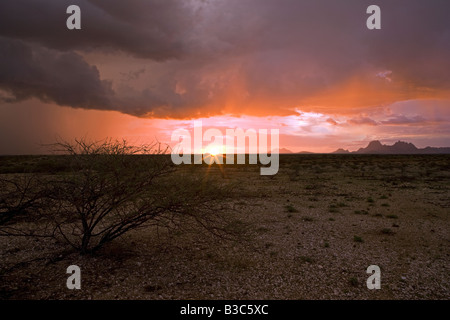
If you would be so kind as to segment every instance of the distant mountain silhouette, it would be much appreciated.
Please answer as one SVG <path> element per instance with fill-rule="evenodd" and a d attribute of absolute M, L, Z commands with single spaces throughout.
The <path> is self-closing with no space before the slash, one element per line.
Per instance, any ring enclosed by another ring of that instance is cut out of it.
<path fill-rule="evenodd" d="M 331 153 L 340 154 L 349 154 L 350 152 L 350 151 L 340 148 L 339 149 Z"/>
<path fill-rule="evenodd" d="M 381 142 L 376 140 L 369 143 L 369 145 L 365 148 L 360 148 L 359 150 L 351 152 L 347 150 L 341 149 L 341 148 L 333 152 L 335 154 L 350 154 L 348 153 L 357 154 L 450 154 L 450 147 L 439 148 L 433 147 L 428 147 L 421 149 L 416 147 L 414 144 L 401 141 L 396 142 L 395 144 L 390 146 L 381 144 Z"/>
<path fill-rule="evenodd" d="M 279 149 L 275 149 L 272 151 L 273 153 L 278 152 L 280 154 L 293 154 L 295 153 L 294 152 L 286 148 L 283 148 Z M 301 152 L 296 152 L 295 154 L 314 154 L 314 152 L 304 151 L 299 151 Z"/>
<path fill-rule="evenodd" d="M 282 149 L 276 149 L 272 150 L 273 153 L 286 154 L 290 154 L 294 153 L 290 150 L 285 148 L 280 148 Z"/>

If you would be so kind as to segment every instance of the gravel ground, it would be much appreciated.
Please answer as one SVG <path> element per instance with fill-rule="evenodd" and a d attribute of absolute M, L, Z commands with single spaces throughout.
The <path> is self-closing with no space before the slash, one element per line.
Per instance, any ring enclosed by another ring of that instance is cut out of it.
<path fill-rule="evenodd" d="M 283 159 L 279 173 L 274 177 L 259 177 L 258 168 L 249 166 L 226 168 L 226 181 L 238 182 L 238 196 L 216 209 L 230 218 L 230 226 L 243 235 L 237 240 L 224 240 L 211 235 L 200 228 L 175 232 L 157 232 L 151 228 L 136 230 L 107 245 L 98 254 L 81 256 L 51 239 L 32 239 L 17 237 L 0 238 L 0 298 L 5 299 L 450 299 L 449 255 L 450 223 L 450 157 L 442 156 L 433 158 L 413 157 L 290 156 Z M 82 290 L 67 290 L 66 285 L 66 267 L 74 264 L 81 268 Z M 365 271 L 369 265 L 378 265 L 381 269 L 381 290 L 369 290 L 365 284 L 369 275 Z M 218 169 L 214 166 L 207 173 L 223 180 Z M 198 174 L 206 174 L 205 168 L 199 167 Z"/>

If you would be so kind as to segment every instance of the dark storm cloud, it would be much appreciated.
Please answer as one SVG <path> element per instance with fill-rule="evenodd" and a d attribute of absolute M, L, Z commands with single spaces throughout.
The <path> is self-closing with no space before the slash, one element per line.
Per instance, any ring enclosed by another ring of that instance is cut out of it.
<path fill-rule="evenodd" d="M 84 105 L 90 108 L 109 108 L 136 115 L 182 117 L 218 114 L 222 112 L 257 114 L 289 114 L 297 107 L 310 111 L 319 106 L 321 111 L 366 107 L 408 99 L 434 96 L 450 89 L 450 25 L 448 17 L 450 2 L 446 0 L 423 1 L 419 0 L 345 0 L 341 1 L 325 0 L 119 0 L 3 0 L 0 4 L 0 37 L 23 40 L 31 51 L 41 52 L 46 46 L 51 54 L 73 59 L 91 71 L 96 69 L 80 59 L 85 53 L 99 52 L 113 55 L 126 54 L 118 63 L 128 72 L 146 70 L 137 77 L 129 77 L 130 84 L 118 83 L 118 79 L 112 79 L 115 95 L 96 72 L 86 73 L 100 97 L 87 97 L 94 92 L 87 89 L 83 99 L 93 102 Z M 31 96 L 44 97 L 63 105 L 78 106 L 70 101 L 76 95 L 68 85 L 77 87 L 76 81 L 60 83 L 52 94 L 40 92 L 39 84 L 44 72 L 27 72 L 27 79 L 22 90 L 14 74 L 24 75 L 19 60 L 29 66 L 36 62 L 31 55 L 14 57 L 9 55 L 10 72 L 2 77 L 2 87 L 18 98 Z M 69 4 L 78 4 L 82 11 L 82 31 L 70 31 L 65 28 L 66 9 Z M 382 8 L 382 29 L 373 31 L 366 29 L 366 8 L 373 3 Z M 128 55 L 142 59 L 150 64 L 134 70 L 126 70 Z M 352 89 L 356 85 L 357 99 L 346 101 L 349 95 L 341 96 L 341 92 Z M 56 65 L 51 65 L 49 74 L 54 74 Z M 25 90 L 32 83 L 33 90 Z"/>
<path fill-rule="evenodd" d="M 185 1 L 163 0 L 56 0 L 7 0 L 0 2 L 0 35 L 32 41 L 58 50 L 91 50 L 100 49 L 112 52 L 120 50 L 137 56 L 159 60 L 180 57 L 185 49 L 185 32 L 193 22 L 192 13 L 185 9 Z M 71 31 L 66 28 L 66 8 L 71 5 L 78 5 L 81 9 L 81 21 L 82 31 Z"/>
<path fill-rule="evenodd" d="M 20 41 L 0 38 L 0 87 L 7 95 L 1 99 L 8 102 L 14 102 L 34 97 L 38 98 L 44 101 L 53 101 L 58 104 L 76 107 L 104 109 L 111 107 L 110 99 L 113 94 L 110 83 L 106 81 L 101 81 L 97 68 L 89 65 L 78 55 L 72 52 L 63 53 L 38 46 L 31 46 Z"/>

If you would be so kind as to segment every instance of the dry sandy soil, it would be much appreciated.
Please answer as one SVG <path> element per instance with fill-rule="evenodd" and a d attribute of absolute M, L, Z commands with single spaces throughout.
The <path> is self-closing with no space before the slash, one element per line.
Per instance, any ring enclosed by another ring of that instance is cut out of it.
<path fill-rule="evenodd" d="M 0 299 L 450 299 L 449 263 L 450 259 L 450 156 L 366 156 L 344 155 L 282 155 L 280 171 L 275 177 L 261 177 L 257 166 L 244 166 L 225 167 L 225 179 L 216 165 L 210 168 L 199 166 L 193 171 L 198 175 L 209 175 L 234 185 L 237 196 L 214 209 L 229 217 L 229 227 L 243 235 L 237 240 L 226 240 L 213 236 L 201 228 L 171 232 L 158 232 L 151 228 L 135 230 L 108 244 L 94 255 L 81 255 L 52 240 L 6 237 L 0 237 Z M 66 268 L 73 264 L 80 266 L 82 290 L 67 290 L 66 285 Z M 369 265 L 378 265 L 381 269 L 381 290 L 369 290 L 365 284 L 369 275 L 365 272 Z"/>

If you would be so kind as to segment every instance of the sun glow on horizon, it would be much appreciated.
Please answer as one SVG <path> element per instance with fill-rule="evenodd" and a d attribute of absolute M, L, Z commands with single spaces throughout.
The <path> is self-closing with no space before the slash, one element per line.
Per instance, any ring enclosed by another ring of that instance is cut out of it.
<path fill-rule="evenodd" d="M 217 157 L 215 156 L 221 155 L 225 153 L 225 148 L 224 146 L 214 145 L 208 145 L 204 150 L 203 148 L 202 153 L 211 155 L 213 157 Z"/>

